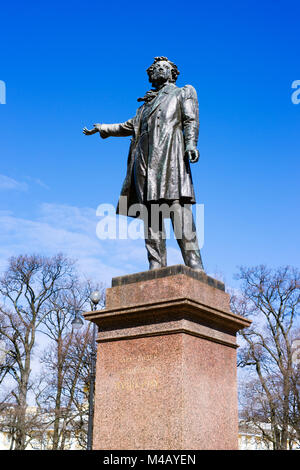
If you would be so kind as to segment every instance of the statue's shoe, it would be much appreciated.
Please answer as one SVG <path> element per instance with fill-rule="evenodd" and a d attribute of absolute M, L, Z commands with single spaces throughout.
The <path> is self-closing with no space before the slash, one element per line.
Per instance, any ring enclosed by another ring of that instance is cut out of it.
<path fill-rule="evenodd" d="M 149 270 L 158 269 L 160 269 L 162 267 L 160 263 L 153 261 L 152 260 L 149 264 Z"/>
<path fill-rule="evenodd" d="M 203 273 L 205 272 L 202 264 L 200 263 L 194 263 L 192 262 L 188 264 L 188 267 L 197 271 L 203 272 Z"/>

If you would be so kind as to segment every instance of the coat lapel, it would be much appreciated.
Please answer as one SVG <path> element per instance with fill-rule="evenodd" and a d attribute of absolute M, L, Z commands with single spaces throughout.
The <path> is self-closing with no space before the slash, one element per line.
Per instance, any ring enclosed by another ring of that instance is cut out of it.
<path fill-rule="evenodd" d="M 168 94 L 174 90 L 175 86 L 176 85 L 170 84 L 166 86 L 159 92 L 158 96 L 154 99 L 154 100 L 148 115 L 148 117 L 151 115 L 160 104 L 166 96 Z"/>
<path fill-rule="evenodd" d="M 138 109 L 136 115 L 136 119 L 134 120 L 135 138 L 136 142 L 138 140 L 140 128 L 140 124 L 144 105 L 139 108 Z"/>

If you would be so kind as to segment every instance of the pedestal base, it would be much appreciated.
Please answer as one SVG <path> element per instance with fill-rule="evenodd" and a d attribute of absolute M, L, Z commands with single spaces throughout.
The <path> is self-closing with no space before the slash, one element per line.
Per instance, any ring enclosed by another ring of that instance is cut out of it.
<path fill-rule="evenodd" d="M 157 449 L 161 450 L 188 449 L 237 449 L 238 429 L 236 371 L 236 331 L 251 324 L 248 320 L 232 314 L 229 309 L 229 296 L 225 293 L 223 284 L 189 268 L 180 265 L 114 279 L 112 288 L 107 289 L 107 309 L 97 312 L 86 312 L 85 317 L 99 325 L 93 448 L 110 450 L 117 449 Z"/>

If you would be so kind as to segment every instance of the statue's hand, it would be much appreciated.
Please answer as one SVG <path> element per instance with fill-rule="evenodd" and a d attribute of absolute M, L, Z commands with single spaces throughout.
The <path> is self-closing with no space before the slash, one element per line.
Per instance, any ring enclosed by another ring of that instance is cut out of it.
<path fill-rule="evenodd" d="M 94 124 L 94 128 L 90 130 L 85 127 L 83 129 L 83 133 L 86 135 L 92 135 L 98 132 L 100 132 L 100 130 L 98 126 L 101 126 L 98 124 Z"/>
<path fill-rule="evenodd" d="M 187 145 L 185 152 L 185 154 L 189 159 L 191 163 L 196 163 L 199 159 L 199 150 L 195 147 L 191 145 Z"/>

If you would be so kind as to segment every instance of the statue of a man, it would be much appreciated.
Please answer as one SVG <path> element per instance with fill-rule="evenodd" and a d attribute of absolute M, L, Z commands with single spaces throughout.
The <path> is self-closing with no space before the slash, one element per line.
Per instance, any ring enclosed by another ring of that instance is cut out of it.
<path fill-rule="evenodd" d="M 137 101 L 144 101 L 133 118 L 123 123 L 115 124 L 95 124 L 93 130 L 83 129 L 84 135 L 91 135 L 98 132 L 103 139 L 112 136 L 132 136 L 128 159 L 127 173 L 121 192 L 122 199 L 127 198 L 126 210 L 119 200 L 117 214 L 133 216 L 129 209 L 134 204 L 141 204 L 147 209 L 143 216 L 145 227 L 145 240 L 150 270 L 166 266 L 166 247 L 163 215 L 157 222 L 157 211 L 151 211 L 157 205 L 170 207 L 169 215 L 185 264 L 196 270 L 203 271 L 203 267 L 191 208 L 191 204 L 196 204 L 189 162 L 194 163 L 200 158 L 197 146 L 199 124 L 197 95 L 195 90 L 190 84 L 180 88 L 175 85 L 179 72 L 177 66 L 165 57 L 155 57 L 154 63 L 146 70 L 153 88 Z"/>

